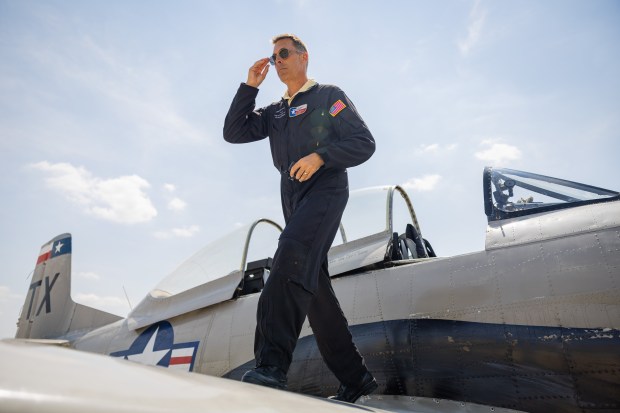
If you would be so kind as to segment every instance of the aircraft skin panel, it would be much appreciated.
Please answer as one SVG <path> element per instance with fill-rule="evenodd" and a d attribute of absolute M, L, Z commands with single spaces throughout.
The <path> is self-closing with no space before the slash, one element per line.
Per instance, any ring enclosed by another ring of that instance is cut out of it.
<path fill-rule="evenodd" d="M 122 319 L 119 316 L 99 310 L 77 303 L 76 302 L 73 316 L 68 330 L 77 334 L 82 335 L 84 331 L 91 331 L 94 325 L 108 325 Z"/>
<path fill-rule="evenodd" d="M 352 288 L 345 278 L 333 280 L 334 288 L 341 301 L 341 305 L 351 324 L 408 317 L 448 319 L 493 323 L 512 322 L 516 324 L 531 324 L 540 326 L 591 327 L 618 327 L 617 309 L 620 305 L 620 292 L 618 288 L 618 254 L 606 254 L 598 260 L 584 259 L 570 271 L 565 271 L 562 262 L 564 256 L 572 254 L 573 246 L 566 251 L 563 240 L 555 240 L 545 244 L 546 257 L 531 258 L 530 249 L 540 250 L 541 246 L 531 245 L 519 246 L 523 251 L 498 251 L 468 255 L 465 259 L 446 259 L 425 265 L 410 265 L 382 270 L 380 277 L 374 272 L 358 275 Z M 619 248 L 617 243 L 597 246 L 595 250 Z M 597 236 L 600 241 L 611 237 L 601 233 Z M 571 288 L 571 284 L 581 284 L 581 290 Z M 525 258 L 515 263 L 515 257 L 520 255 Z"/>
<path fill-rule="evenodd" d="M 295 413 L 331 412 L 336 413 L 359 412 L 361 408 L 329 400 L 323 400 L 296 394 L 204 375 L 190 374 L 170 374 L 164 369 L 153 368 L 84 352 L 73 351 L 55 346 L 43 346 L 10 341 L 0 341 L 0 362 L 4 368 L 0 371 L 0 410 L 4 412 L 45 413 L 136 413 L 206 413 L 236 412 L 245 413 L 289 413 L 293 405 Z M 389 413 L 384 410 L 367 406 L 366 411 L 381 413 Z M 478 411 L 482 411 L 483 406 L 477 406 Z"/>
<path fill-rule="evenodd" d="M 352 311 L 350 313 L 345 312 L 350 324 L 355 324 L 379 320 L 383 319 L 381 304 L 381 300 L 378 291 L 378 283 L 380 282 L 377 278 L 378 274 L 374 271 L 357 278 L 352 282 L 353 286 L 346 286 L 345 290 L 353 292 L 350 294 L 343 294 L 343 286 L 339 286 L 341 293 L 339 297 L 344 295 L 348 296 L 351 302 L 350 307 Z"/>
<path fill-rule="evenodd" d="M 256 311 L 259 294 L 252 295 L 243 297 L 237 301 L 237 303 L 232 310 L 234 311 L 232 320 L 230 350 L 229 355 L 231 368 L 240 365 L 253 358 L 254 337 L 256 324 Z M 309 328 L 305 335 L 312 334 Z M 304 326 L 309 325 L 306 320 Z"/>
<path fill-rule="evenodd" d="M 243 274 L 239 271 L 175 295 L 164 297 L 154 297 L 149 293 L 128 316 L 128 324 L 131 329 L 138 329 L 147 326 L 159 321 L 167 319 L 231 299 L 242 278 Z"/>
<path fill-rule="evenodd" d="M 227 371 L 232 368 L 231 364 L 231 334 L 234 310 L 233 306 L 227 305 L 219 305 L 217 310 L 213 314 L 213 319 L 212 324 L 205 342 L 205 361 L 209 374 L 222 375 Z M 252 358 L 252 353 L 248 356 Z"/>
<path fill-rule="evenodd" d="M 126 326 L 126 320 L 121 320 L 116 322 L 91 331 L 78 338 L 72 342 L 72 346 L 78 350 L 103 354 L 108 354 L 116 349 L 112 345 L 113 341 L 120 341 L 124 344 L 131 337 Z"/>
<path fill-rule="evenodd" d="M 569 237 L 578 232 L 590 232 L 620 227 L 620 202 L 609 202 L 597 204 L 578 206 L 572 208 L 540 213 L 521 217 L 488 222 L 486 241 L 486 249 L 488 250 L 555 238 Z"/>
<path fill-rule="evenodd" d="M 549 256 L 553 260 L 548 270 L 548 274 L 553 290 L 553 295 L 560 296 L 569 296 L 573 294 L 580 294 L 599 291 L 603 285 L 612 290 L 617 290 L 619 286 L 616 279 L 620 268 L 620 254 L 614 254 L 606 253 L 603 249 L 609 246 L 610 236 L 614 236 L 609 232 L 599 232 L 595 233 L 582 234 L 573 239 L 581 245 L 577 247 L 568 240 L 559 240 L 556 251 L 550 249 L 556 245 L 545 246 Z"/>
<path fill-rule="evenodd" d="M 536 244 L 529 244 L 459 257 L 384 269 L 376 282 L 372 272 L 358 275 L 355 290 L 341 285 L 338 281 L 348 278 L 334 280 L 334 287 L 340 298 L 343 309 L 350 319 L 363 321 L 366 317 L 379 316 L 378 305 L 383 319 L 396 319 L 408 316 L 419 318 L 461 319 L 494 323 L 503 322 L 507 316 L 513 317 L 516 310 L 528 312 L 531 318 L 523 320 L 527 324 L 589 328 L 618 325 L 618 318 L 611 320 L 606 311 L 590 314 L 587 318 L 563 317 L 556 307 L 564 302 L 576 309 L 592 306 L 618 306 L 620 301 L 618 281 L 620 257 L 616 252 L 620 247 L 620 240 L 615 229 L 576 235 L 570 240 L 562 238 Z M 361 314 L 352 308 L 363 300 L 371 300 L 378 288 L 382 298 L 380 303 L 364 302 L 370 310 Z M 542 307 L 546 307 L 552 316 L 539 318 L 536 314 Z M 529 311 L 528 306 L 537 306 L 537 311 Z"/>
<path fill-rule="evenodd" d="M 507 324 L 487 324 L 449 320 L 417 319 L 403 319 L 350 326 L 351 330 L 369 368 L 375 376 L 380 386 L 376 394 L 408 395 L 459 400 L 532 412 L 580 412 L 600 408 L 619 409 L 620 405 L 616 392 L 620 382 L 620 359 L 617 350 L 620 345 L 620 331 L 608 329 L 577 329 L 558 327 L 519 326 Z M 298 341 L 289 375 L 289 390 L 325 397 L 335 392 L 339 384 L 321 360 L 313 335 Z M 232 370 L 225 377 L 239 379 L 244 372 L 253 366 L 252 361 Z"/>
<path fill-rule="evenodd" d="M 385 256 L 385 248 L 391 236 L 390 232 L 386 231 L 369 236 L 362 239 L 354 240 L 345 244 L 338 245 L 331 248 L 328 255 L 329 271 L 331 277 L 349 271 L 383 261 Z"/>

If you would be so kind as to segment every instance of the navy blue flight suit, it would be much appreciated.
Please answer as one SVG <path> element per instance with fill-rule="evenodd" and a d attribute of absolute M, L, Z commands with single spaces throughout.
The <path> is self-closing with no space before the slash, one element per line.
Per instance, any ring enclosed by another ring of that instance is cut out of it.
<path fill-rule="evenodd" d="M 286 225 L 279 239 L 278 247 L 274 255 L 271 273 L 259 299 L 254 351 L 257 366 L 277 366 L 286 374 L 290 366 L 294 349 L 306 316 L 309 320 L 320 351 L 328 367 L 344 385 L 354 385 L 367 371 L 364 361 L 352 339 L 347 322 L 332 288 L 327 266 L 327 253 L 336 235 L 349 195 L 346 168 L 358 165 L 368 160 L 375 150 L 374 139 L 353 105 L 343 91 L 334 86 L 316 84 L 307 91 L 298 93 L 289 105 L 285 98 L 255 111 L 255 99 L 259 90 L 242 83 L 233 100 L 224 123 L 224 139 L 232 143 L 247 143 L 269 137 L 274 166 L 281 172 L 281 201 Z M 289 178 L 290 167 L 300 159 L 313 152 L 319 153 L 325 163 L 309 180 L 302 183 Z"/>

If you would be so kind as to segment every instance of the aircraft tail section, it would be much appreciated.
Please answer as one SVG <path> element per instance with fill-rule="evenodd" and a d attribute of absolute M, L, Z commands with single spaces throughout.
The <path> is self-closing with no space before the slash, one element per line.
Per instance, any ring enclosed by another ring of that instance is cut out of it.
<path fill-rule="evenodd" d="M 71 267 L 72 239 L 71 234 L 65 233 L 56 237 L 41 247 L 26 297 L 18 322 L 16 338 L 37 339 L 50 339 L 68 336 L 72 332 L 100 327 L 120 319 L 118 316 L 75 303 L 71 297 Z"/>

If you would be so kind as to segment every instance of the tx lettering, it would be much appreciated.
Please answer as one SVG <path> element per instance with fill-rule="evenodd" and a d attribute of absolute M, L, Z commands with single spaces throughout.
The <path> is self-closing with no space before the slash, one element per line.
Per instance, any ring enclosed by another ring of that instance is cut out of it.
<path fill-rule="evenodd" d="M 46 313 L 51 313 L 51 298 L 50 294 L 52 289 L 60 274 L 61 273 L 56 273 L 50 284 L 49 280 L 49 276 L 45 276 L 45 290 L 43 300 L 42 300 L 36 313 L 37 317 L 40 313 L 45 303 Z M 30 285 L 30 289 L 32 292 L 28 310 L 27 319 L 30 319 L 32 307 L 33 305 L 36 289 L 41 286 L 43 280 L 38 280 L 40 281 L 35 282 Z"/>

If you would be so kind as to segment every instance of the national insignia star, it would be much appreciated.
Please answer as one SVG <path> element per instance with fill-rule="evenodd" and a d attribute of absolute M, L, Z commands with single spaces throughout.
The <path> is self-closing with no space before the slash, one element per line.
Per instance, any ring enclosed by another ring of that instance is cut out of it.
<path fill-rule="evenodd" d="M 142 364 L 151 365 L 157 365 L 170 349 L 158 350 L 154 350 L 155 342 L 159 328 L 152 334 L 152 335 L 149 341 L 146 345 L 143 352 L 141 353 L 126 356 L 128 360 L 137 362 Z"/>

